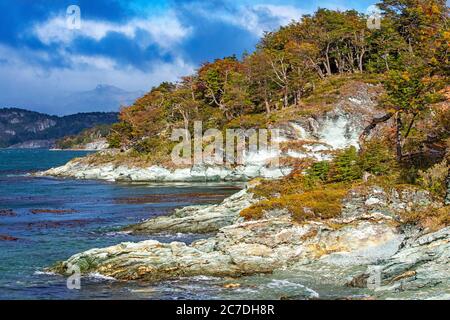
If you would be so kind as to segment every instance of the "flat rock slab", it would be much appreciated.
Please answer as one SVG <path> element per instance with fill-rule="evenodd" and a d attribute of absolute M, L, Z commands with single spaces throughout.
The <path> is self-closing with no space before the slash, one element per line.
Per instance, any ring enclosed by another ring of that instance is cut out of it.
<path fill-rule="evenodd" d="M 226 199 L 220 204 L 216 205 L 196 206 L 191 206 L 176 210 L 174 214 L 167 216 L 163 216 L 148 220 L 138 224 L 126 228 L 125 231 L 130 231 L 135 234 L 175 233 L 205 233 L 216 232 L 222 227 L 236 223 L 240 220 L 239 212 L 258 201 L 245 190 L 243 190 Z"/>

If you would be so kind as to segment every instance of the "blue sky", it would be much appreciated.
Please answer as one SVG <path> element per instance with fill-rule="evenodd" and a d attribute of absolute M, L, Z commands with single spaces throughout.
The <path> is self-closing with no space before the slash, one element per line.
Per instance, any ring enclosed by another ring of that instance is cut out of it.
<path fill-rule="evenodd" d="M 363 12 L 377 0 L 296 0 L 246 0 L 240 1 L 226 0 L 158 0 L 154 1 L 134 0 L 0 0 L 0 11 L 2 15 L 0 22 L 0 107 L 13 106 L 57 114 L 66 114 L 77 110 L 59 110 L 58 105 L 68 93 L 93 89 L 98 84 L 110 84 L 130 91 L 147 90 L 163 81 L 176 81 L 180 76 L 188 74 L 197 68 L 202 62 L 233 54 L 241 55 L 244 51 L 252 51 L 263 32 L 273 30 L 321 7 L 336 9 L 356 9 Z M 67 29 L 66 10 L 69 5 L 78 5 L 81 10 L 81 29 Z"/>

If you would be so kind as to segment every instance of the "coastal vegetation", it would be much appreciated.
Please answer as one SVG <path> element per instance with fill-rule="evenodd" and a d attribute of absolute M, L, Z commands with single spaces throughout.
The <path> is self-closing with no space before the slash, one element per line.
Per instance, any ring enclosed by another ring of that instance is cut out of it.
<path fill-rule="evenodd" d="M 93 143 L 99 139 L 105 139 L 110 133 L 111 124 L 103 124 L 92 127 L 85 129 L 76 135 L 72 135 L 66 136 L 56 141 L 56 148 L 63 149 L 76 149 L 81 147 L 89 143 Z"/>
<path fill-rule="evenodd" d="M 253 52 L 240 57 L 231 56 L 202 64 L 194 74 L 186 76 L 176 83 L 164 82 L 120 112 L 120 121 L 112 126 L 107 137 L 110 147 L 120 150 L 114 153 L 101 153 L 89 157 L 89 163 L 108 163 L 131 164 L 135 166 L 158 165 L 170 167 L 170 154 L 175 143 L 169 138 L 174 128 L 183 128 L 193 133 L 194 121 L 202 121 L 204 131 L 210 128 L 226 129 L 233 128 L 270 128 L 307 117 L 318 117 L 332 110 L 341 97 L 361 83 L 367 84 L 378 102 L 377 113 L 363 131 L 359 140 L 359 147 L 331 151 L 333 160 L 322 161 L 303 159 L 299 161 L 283 160 L 293 168 L 292 174 L 277 181 L 263 181 L 251 191 L 265 200 L 243 211 L 242 216 L 249 218 L 260 218 L 269 208 L 288 209 L 297 220 L 316 218 L 330 218 L 339 213 L 342 198 L 350 187 L 373 180 L 384 184 L 419 185 L 443 200 L 448 192 L 450 136 L 449 47 L 450 33 L 448 21 L 449 9 L 444 0 L 383 0 L 378 4 L 382 12 L 380 29 L 368 29 L 366 16 L 354 10 L 340 11 L 321 9 L 273 32 L 266 32 Z M 303 141 L 282 143 L 282 148 L 291 148 L 294 142 L 298 150 L 303 150 Z"/>
<path fill-rule="evenodd" d="M 448 8 L 445 1 L 408 1 L 384 0 L 379 4 L 383 12 L 381 29 L 369 30 L 366 25 L 367 17 L 355 11 L 335 11 L 322 9 L 274 32 L 266 33 L 253 53 L 245 55 L 242 59 L 232 56 L 203 64 L 195 74 L 185 77 L 178 83 L 163 83 L 120 112 L 120 122 L 113 125 L 108 136 L 109 145 L 123 152 L 92 155 L 89 161 L 93 163 L 109 162 L 139 166 L 158 164 L 170 167 L 170 153 L 174 144 L 169 140 L 172 129 L 181 127 L 193 132 L 193 121 L 203 121 L 203 130 L 210 128 L 268 128 L 304 117 L 321 115 L 331 110 L 342 95 L 362 82 L 370 84 L 379 103 L 379 113 L 366 128 L 360 138 L 360 149 L 354 147 L 334 152 L 332 161 L 316 161 L 309 159 L 288 162 L 294 169 L 290 175 L 280 180 L 261 181 L 250 191 L 263 200 L 240 212 L 245 219 L 258 219 L 275 209 L 288 211 L 296 221 L 333 218 L 341 212 L 342 200 L 351 188 L 373 182 L 390 187 L 413 184 L 429 190 L 436 198 L 444 199 L 448 190 L 450 135 L 450 122 L 448 78 L 449 74 L 449 45 Z M 404 213 L 404 221 L 438 226 L 448 224 L 448 207 L 425 212 Z M 296 148 L 303 150 L 302 142 L 297 142 Z M 376 128 L 378 134 L 370 136 Z"/>
<path fill-rule="evenodd" d="M 395 155 L 389 152 L 389 146 L 381 141 L 371 141 L 365 150 L 360 153 L 353 147 L 339 151 L 332 161 L 316 162 L 305 171 L 295 171 L 285 178 L 277 180 L 259 180 L 253 182 L 250 192 L 262 200 L 241 211 L 240 215 L 248 220 L 264 218 L 265 213 L 277 210 L 284 210 L 290 214 L 295 221 L 299 222 L 315 220 L 326 220 L 337 217 L 341 214 L 343 201 L 350 191 L 355 189 L 366 190 L 376 186 L 380 186 L 387 190 L 417 189 L 419 187 L 406 183 L 403 174 L 403 168 L 396 163 Z M 409 211 L 400 210 L 400 215 L 403 223 L 408 224 L 414 223 L 435 230 L 450 225 L 450 206 L 444 206 L 425 210 L 418 208 L 417 210 Z M 441 203 L 447 190 L 445 182 L 448 172 L 448 166 L 445 159 L 425 172 L 419 171 L 421 177 L 418 183 L 427 190 Z"/>
<path fill-rule="evenodd" d="M 164 83 L 154 88 L 132 106 L 122 110 L 120 124 L 115 127 L 117 134 L 111 137 L 116 146 L 128 146 L 155 133 L 160 133 L 169 127 L 181 124 L 188 128 L 194 120 L 204 120 L 214 127 L 220 127 L 239 117 L 260 114 L 270 115 L 274 112 L 312 101 L 317 102 L 322 98 L 326 102 L 330 97 L 321 93 L 330 89 L 339 90 L 339 82 L 348 81 L 345 77 L 341 79 L 335 75 L 357 75 L 361 78 L 384 83 L 388 91 L 385 108 L 392 108 L 404 117 L 423 111 L 436 94 L 438 85 L 448 74 L 448 9 L 444 0 L 422 1 L 399 1 L 385 0 L 380 3 L 383 13 L 381 29 L 369 30 L 366 25 L 367 17 L 353 10 L 344 12 L 322 9 L 274 32 L 267 32 L 260 41 L 255 51 L 239 59 L 235 56 L 227 57 L 203 64 L 195 74 L 184 77 L 179 83 Z"/>
<path fill-rule="evenodd" d="M 395 155 L 398 164 L 412 168 L 405 178 L 414 183 L 418 178 L 419 170 L 426 170 L 443 159 L 449 147 L 448 101 L 442 102 L 448 93 L 449 57 L 449 43 L 448 8 L 444 0 L 420 1 L 383 0 L 379 4 L 382 14 L 381 29 L 367 29 L 367 16 L 356 11 L 337 11 L 321 9 L 273 32 L 267 32 L 259 42 L 255 51 L 244 55 L 242 59 L 232 56 L 205 63 L 193 74 L 183 78 L 177 83 L 164 83 L 154 88 L 131 106 L 121 109 L 120 122 L 113 125 L 108 140 L 111 147 L 127 152 L 127 157 L 141 159 L 136 162 L 164 163 L 168 161 L 171 149 L 170 136 L 173 128 L 183 128 L 193 131 L 193 121 L 202 121 L 204 130 L 211 128 L 263 128 L 310 115 L 320 115 L 331 109 L 333 104 L 347 86 L 355 81 L 381 85 L 379 109 L 381 116 L 374 118 L 361 137 L 361 146 L 365 143 L 372 130 L 383 123 L 391 122 L 390 129 L 383 132 L 386 141 L 394 141 L 391 152 Z M 363 146 L 360 152 L 367 154 Z"/>

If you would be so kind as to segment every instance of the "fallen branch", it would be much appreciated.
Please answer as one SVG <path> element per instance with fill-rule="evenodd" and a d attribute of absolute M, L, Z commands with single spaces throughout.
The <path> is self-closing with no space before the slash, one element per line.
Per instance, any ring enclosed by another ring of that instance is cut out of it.
<path fill-rule="evenodd" d="M 363 131 L 359 138 L 360 141 L 364 141 L 374 128 L 379 124 L 387 121 L 392 118 L 392 116 L 396 113 L 388 113 L 380 117 L 373 118 L 371 122 Z"/>

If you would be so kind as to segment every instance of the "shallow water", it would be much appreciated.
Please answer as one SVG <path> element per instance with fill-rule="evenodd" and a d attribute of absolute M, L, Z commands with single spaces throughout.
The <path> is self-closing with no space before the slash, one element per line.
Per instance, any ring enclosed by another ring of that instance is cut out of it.
<path fill-rule="evenodd" d="M 139 284 L 128 285 L 95 277 L 82 280 L 82 290 L 67 290 L 65 278 L 41 273 L 43 268 L 77 253 L 91 248 L 108 246 L 127 241 L 139 241 L 145 238 L 117 232 L 124 226 L 155 216 L 166 214 L 175 208 L 193 204 L 217 203 L 227 196 L 237 191 L 237 187 L 224 184 L 118 184 L 94 181 L 83 181 L 67 179 L 33 178 L 28 173 L 63 164 L 72 158 L 82 156 L 87 152 L 31 150 L 0 150 L 0 237 L 0 273 L 0 299 L 49 299 L 96 298 L 130 298 L 149 297 L 148 292 L 132 289 L 133 285 L 142 290 Z M 151 238 L 166 242 L 176 240 L 190 242 L 201 237 L 198 235 L 162 235 Z M 176 298 L 178 283 L 171 288 L 167 286 L 153 298 Z"/>
<path fill-rule="evenodd" d="M 151 238 L 162 242 L 181 241 L 189 243 L 209 235 L 184 234 L 151 236 L 134 236 L 120 232 L 121 228 L 148 218 L 169 213 L 175 208 L 195 204 L 217 203 L 238 190 L 243 185 L 218 183 L 200 184 L 120 184 L 104 182 L 30 177 L 29 173 L 60 165 L 75 157 L 83 156 L 87 152 L 31 150 L 0 150 L 0 299 L 280 299 L 285 298 L 300 299 L 335 298 L 351 296 L 356 297 L 362 292 L 344 287 L 333 278 L 333 270 L 322 271 L 320 265 L 307 266 L 296 271 L 278 271 L 273 274 L 254 275 L 237 279 L 205 277 L 184 278 L 156 283 L 120 282 L 94 274 L 81 279 L 81 290 L 68 290 L 65 277 L 43 273 L 43 269 L 76 253 L 93 248 L 109 246 L 128 241 L 138 241 Z M 323 277 L 324 273 L 330 277 L 326 282 Z"/>

